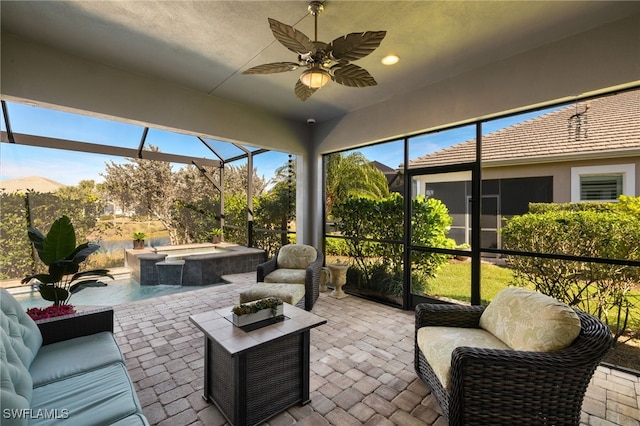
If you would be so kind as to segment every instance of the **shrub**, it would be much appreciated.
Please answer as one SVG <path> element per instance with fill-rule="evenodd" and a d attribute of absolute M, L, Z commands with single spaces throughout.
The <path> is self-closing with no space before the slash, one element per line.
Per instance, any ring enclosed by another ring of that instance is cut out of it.
<path fill-rule="evenodd" d="M 335 228 L 346 238 L 341 240 L 330 238 L 326 239 L 328 254 L 337 254 L 339 246 L 340 254 L 347 255 L 353 259 L 353 271 L 346 281 L 362 288 L 375 289 L 384 294 L 402 295 L 403 283 L 403 246 L 401 242 L 404 235 L 404 198 L 398 194 L 393 194 L 388 197 L 378 200 L 362 197 L 351 197 L 334 205 L 333 212 L 336 219 Z M 438 200 L 419 196 L 412 201 L 412 213 L 411 222 L 413 243 L 429 247 L 454 248 L 456 243 L 446 236 L 452 221 L 444 204 Z M 440 268 L 449 259 L 447 255 L 417 251 L 412 253 L 412 267 L 417 276 L 424 278 L 435 275 Z M 423 287 L 422 281 L 415 281 L 418 289 Z M 329 252 L 329 246 L 336 252 Z"/>
<path fill-rule="evenodd" d="M 327 255 L 340 256 L 347 256 L 349 248 L 347 243 L 345 240 L 337 238 L 327 238 L 325 241 L 325 250 Z"/>
<path fill-rule="evenodd" d="M 626 199 L 623 204 L 605 203 L 576 203 L 553 205 L 533 205 L 528 214 L 512 217 L 502 229 L 502 242 L 505 249 L 529 252 L 546 253 L 608 259 L 640 260 L 640 216 L 635 212 L 636 200 Z M 629 317 L 633 304 L 629 294 L 632 289 L 640 280 L 640 268 L 609 263 L 589 262 L 537 257 L 510 256 L 509 260 L 514 272 L 516 284 L 523 285 L 533 283 L 538 291 L 593 314 L 609 324 L 618 338 L 629 324 L 637 321 Z"/>

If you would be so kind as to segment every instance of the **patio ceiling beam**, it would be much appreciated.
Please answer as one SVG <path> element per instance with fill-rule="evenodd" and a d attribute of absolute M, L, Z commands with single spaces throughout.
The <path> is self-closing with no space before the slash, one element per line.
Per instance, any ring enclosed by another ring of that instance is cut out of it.
<path fill-rule="evenodd" d="M 142 134 L 138 149 L 138 158 L 141 159 L 142 159 L 142 155 L 145 142 L 146 142 L 146 138 L 148 134 L 149 128 L 147 127 L 145 127 Z"/>
<path fill-rule="evenodd" d="M 248 158 L 249 153 L 254 156 L 260 154 L 267 152 L 271 151 L 270 150 L 264 149 L 260 149 L 253 151 L 249 151 L 236 144 L 232 144 L 235 146 L 244 151 L 245 151 L 245 154 L 241 154 L 237 156 L 229 158 L 225 160 L 224 159 L 225 163 L 231 162 L 243 159 Z"/>
<path fill-rule="evenodd" d="M 16 144 L 22 145 L 65 150 L 130 158 L 139 158 L 137 149 L 73 141 L 64 139 L 51 138 L 26 134 L 14 133 L 13 136 Z M 192 164 L 196 160 L 201 166 L 220 167 L 220 161 L 211 159 L 201 158 L 150 151 L 144 151 L 144 158 L 150 160 L 184 164 Z M 0 135 L 0 142 L 5 143 L 10 143 L 9 136 L 6 131 L 2 131 Z"/>
<path fill-rule="evenodd" d="M 195 159 L 192 163 L 209 182 L 220 192 L 222 192 L 222 188 L 221 186 L 217 184 L 213 178 L 205 168 L 199 164 L 198 164 Z"/>
<path fill-rule="evenodd" d="M 5 123 L 8 140 L 9 143 L 15 143 L 15 141 L 13 133 L 10 124 L 9 116 L 5 100 L 1 101 L 2 110 Z"/>
<path fill-rule="evenodd" d="M 224 160 L 220 154 L 205 140 L 203 138 L 198 136 L 197 138 L 215 155 L 216 155 L 216 157 L 224 163 Z"/>

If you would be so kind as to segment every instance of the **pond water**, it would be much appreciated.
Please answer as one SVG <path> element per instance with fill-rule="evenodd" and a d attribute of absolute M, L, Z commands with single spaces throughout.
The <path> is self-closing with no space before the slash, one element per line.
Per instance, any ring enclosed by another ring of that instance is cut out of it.
<path fill-rule="evenodd" d="M 132 239 L 131 238 L 127 239 L 117 240 L 99 241 L 95 242 L 100 246 L 100 252 L 105 252 L 109 253 L 120 250 L 129 249 L 133 247 Z M 152 237 L 145 240 L 145 244 L 149 247 L 154 247 L 165 246 L 170 244 L 170 239 L 167 235 L 162 237 Z"/>
<path fill-rule="evenodd" d="M 84 306 L 88 305 L 95 306 L 113 306 L 125 303 L 142 300 L 215 286 L 223 285 L 224 283 L 198 287 L 167 285 L 142 286 L 132 278 L 121 278 L 114 280 L 105 280 L 107 287 L 86 288 L 75 294 L 70 298 L 70 303 L 77 306 Z M 53 303 L 43 300 L 38 291 L 31 289 L 25 292 L 12 292 L 14 296 L 21 304 L 25 309 L 33 307 L 47 307 Z"/>

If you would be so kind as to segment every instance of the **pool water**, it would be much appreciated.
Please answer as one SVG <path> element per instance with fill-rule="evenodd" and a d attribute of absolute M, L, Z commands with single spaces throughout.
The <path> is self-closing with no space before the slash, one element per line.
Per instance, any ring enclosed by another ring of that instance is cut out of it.
<path fill-rule="evenodd" d="M 111 306 L 162 296 L 222 285 L 218 284 L 197 287 L 189 286 L 163 285 L 142 286 L 132 278 L 120 278 L 113 280 L 106 280 L 107 287 L 86 288 L 75 294 L 70 298 L 70 303 L 77 306 L 97 305 L 104 306 L 106 305 Z M 24 292 L 12 292 L 14 296 L 25 309 L 33 307 L 47 307 L 53 303 L 42 299 L 38 290 L 31 290 Z"/>

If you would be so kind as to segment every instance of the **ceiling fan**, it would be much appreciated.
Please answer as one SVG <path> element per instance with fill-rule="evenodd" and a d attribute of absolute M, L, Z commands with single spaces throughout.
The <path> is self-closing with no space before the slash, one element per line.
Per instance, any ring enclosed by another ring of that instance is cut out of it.
<path fill-rule="evenodd" d="M 269 24 L 275 38 L 284 46 L 298 55 L 298 62 L 280 62 L 264 64 L 245 70 L 242 74 L 267 74 L 292 71 L 302 67 L 306 68 L 295 85 L 295 95 L 304 102 L 317 90 L 325 85 L 331 80 L 346 86 L 357 87 L 364 87 L 377 85 L 375 79 L 364 69 L 349 62 L 365 57 L 376 49 L 386 35 L 386 31 L 369 31 L 362 33 L 352 33 L 337 38 L 328 44 L 317 40 L 317 27 L 318 15 L 325 9 L 321 1 L 310 1 L 308 8 L 310 14 L 314 16 L 314 24 L 315 32 L 313 41 L 301 32 L 272 18 L 268 18 Z"/>

